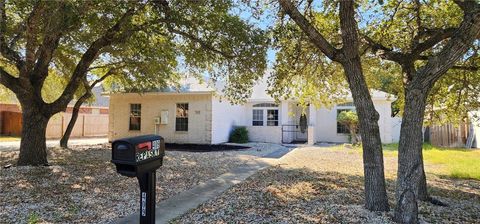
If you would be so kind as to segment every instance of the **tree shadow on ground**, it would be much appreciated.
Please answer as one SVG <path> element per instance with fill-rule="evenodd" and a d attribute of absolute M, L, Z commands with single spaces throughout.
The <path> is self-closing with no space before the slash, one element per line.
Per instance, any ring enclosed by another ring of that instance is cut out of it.
<path fill-rule="evenodd" d="M 73 149 L 51 148 L 48 151 L 50 166 L 30 167 L 32 166 L 20 167 L 13 166 L 7 169 L 0 168 L 0 199 L 0 223 L 26 223 L 28 218 L 35 213 L 40 221 L 59 223 L 109 223 L 117 218 L 132 214 L 138 210 L 139 189 L 137 179 L 124 177 L 116 173 L 115 166 L 110 162 L 111 152 L 109 145 L 73 147 Z M 202 153 L 176 152 L 168 151 L 164 159 L 164 165 L 157 172 L 157 202 L 166 199 L 191 188 L 203 182 L 227 172 L 234 167 L 245 165 L 245 161 L 234 158 L 222 152 Z M 0 152 L 1 164 L 11 163 L 15 164 L 19 152 Z"/>
<path fill-rule="evenodd" d="M 392 223 L 393 211 L 387 212 L 370 212 L 363 207 L 364 194 L 363 177 L 356 175 L 350 175 L 334 172 L 322 172 L 310 170 L 305 168 L 301 169 L 284 168 L 277 166 L 259 172 L 245 181 L 226 191 L 223 195 L 204 204 L 195 210 L 176 220 L 177 223 L 200 222 L 236 222 L 259 223 Z M 441 186 L 434 182 L 429 186 L 433 196 L 440 198 L 448 203 L 449 207 L 436 206 L 429 203 L 419 202 L 420 217 L 423 221 L 435 223 L 448 221 L 454 223 L 473 223 L 479 219 L 480 210 L 479 191 L 473 192 L 467 192 L 459 186 L 447 181 Z M 392 211 L 395 205 L 394 200 L 395 183 L 393 179 L 387 179 L 387 185 L 388 195 Z"/>

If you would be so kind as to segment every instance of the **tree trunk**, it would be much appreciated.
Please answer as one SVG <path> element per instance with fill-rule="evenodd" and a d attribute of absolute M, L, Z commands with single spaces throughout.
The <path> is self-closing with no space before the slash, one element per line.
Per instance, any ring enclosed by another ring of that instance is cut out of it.
<path fill-rule="evenodd" d="M 421 165 L 422 172 L 418 183 L 417 190 L 417 200 L 426 201 L 431 201 L 431 198 L 429 194 L 428 195 L 427 186 L 426 176 L 425 172 L 423 154 L 423 143 L 422 145 L 419 154 L 420 154 L 420 158 L 419 158 Z"/>
<path fill-rule="evenodd" d="M 293 2 L 288 0 L 279 0 L 281 7 L 296 23 L 309 38 L 311 42 L 331 60 L 341 63 L 344 69 L 354 101 L 359 119 L 361 139 L 363 143 L 363 151 L 365 186 L 365 207 L 370 210 L 375 211 L 388 211 L 389 208 L 385 185 L 384 173 L 383 156 L 380 136 L 378 124 L 379 114 L 375 109 L 362 70 L 359 51 L 358 28 L 355 18 L 355 1 L 339 1 L 340 5 L 340 22 L 343 47 L 341 49 L 337 49 L 330 44 L 321 34 L 300 12 Z"/>
<path fill-rule="evenodd" d="M 360 58 L 357 57 L 344 64 L 345 71 L 352 94 L 358 115 L 363 149 L 364 173 L 365 179 L 364 183 L 365 187 L 365 207 L 372 211 L 388 211 L 389 208 L 385 182 L 383 156 L 381 141 L 378 123 L 379 115 L 377 111 L 376 111 L 363 75 L 360 62 Z"/>
<path fill-rule="evenodd" d="M 358 143 L 359 142 L 358 137 L 356 132 L 357 126 L 358 125 L 353 125 L 349 127 L 351 138 L 351 144 L 354 145 Z"/>
<path fill-rule="evenodd" d="M 396 194 L 396 201 L 397 205 L 395 211 L 395 221 L 402 223 L 418 223 L 418 213 L 417 200 L 427 200 L 428 196 L 426 186 L 426 178 L 423 165 L 422 143 L 423 141 L 422 130 L 426 100 L 429 90 L 413 89 L 407 87 L 406 90 L 404 114 L 402 121 L 399 145 L 398 166 Z"/>
<path fill-rule="evenodd" d="M 19 166 L 28 165 L 44 165 L 48 163 L 47 159 L 46 134 L 46 130 L 48 122 L 51 117 L 45 117 L 35 105 L 36 104 L 30 104 L 27 106 L 22 105 L 22 134 L 20 146 L 20 151 L 19 158 L 17 163 Z"/>
<path fill-rule="evenodd" d="M 78 117 L 80 108 L 81 106 L 91 95 L 87 92 L 78 99 L 73 108 L 72 115 L 70 120 L 65 131 L 65 132 L 60 141 L 60 146 L 64 148 L 68 148 L 68 142 L 72 132 L 75 124 Z"/>
<path fill-rule="evenodd" d="M 378 123 L 379 115 L 375 108 L 363 73 L 359 51 L 358 33 L 357 32 L 358 26 L 355 19 L 355 10 L 354 1 L 340 1 L 340 22 L 343 45 L 342 51 L 343 55 L 342 65 L 350 88 L 358 116 L 363 149 L 363 153 L 365 196 L 365 206 L 368 210 L 375 211 L 389 211 L 389 206 L 385 183 L 383 157 L 381 138 Z"/>

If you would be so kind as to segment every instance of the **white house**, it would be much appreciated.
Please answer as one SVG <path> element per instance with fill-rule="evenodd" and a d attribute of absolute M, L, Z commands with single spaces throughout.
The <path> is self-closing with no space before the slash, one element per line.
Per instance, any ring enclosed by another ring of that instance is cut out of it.
<path fill-rule="evenodd" d="M 347 103 L 337 105 L 329 109 L 310 106 L 304 110 L 295 100 L 284 100 L 277 104 L 266 92 L 266 81 L 260 81 L 254 88 L 251 98 L 243 105 L 232 105 L 215 90 L 190 79 L 184 83 L 187 88 L 180 92 L 153 92 L 141 94 L 135 93 L 116 93 L 110 94 L 109 140 L 111 141 L 119 138 L 154 133 L 161 135 L 169 143 L 217 144 L 227 142 L 231 131 L 236 126 L 244 126 L 249 130 L 249 141 L 279 143 L 304 142 L 311 144 L 319 142 L 332 142 L 339 143 L 348 141 L 347 129 L 336 122 L 337 114 L 343 110 L 355 110 L 351 97 L 347 99 Z M 391 103 L 393 99 L 383 92 L 377 91 L 372 91 L 372 97 L 376 109 L 380 115 L 379 125 L 382 142 L 387 143 L 398 141 L 399 129 L 397 119 L 391 117 Z"/>

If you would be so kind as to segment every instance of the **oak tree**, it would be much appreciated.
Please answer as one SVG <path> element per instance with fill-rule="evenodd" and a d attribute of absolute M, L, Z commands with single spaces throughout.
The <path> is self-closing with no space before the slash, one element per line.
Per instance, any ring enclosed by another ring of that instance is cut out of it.
<path fill-rule="evenodd" d="M 401 68 L 403 84 L 403 111 L 399 150 L 396 198 L 395 218 L 398 222 L 407 223 L 418 223 L 418 209 L 416 200 L 430 200 L 427 190 L 426 179 L 423 163 L 422 144 L 423 137 L 422 130 L 428 96 L 435 84 L 440 79 L 464 57 L 468 57 L 469 51 L 476 40 L 480 35 L 480 4 L 475 1 L 460 1 L 462 0 L 421 2 L 417 0 L 408 2 L 400 1 L 388 1 L 382 8 L 386 15 L 377 17 L 369 26 L 365 39 L 375 53 L 382 58 L 397 63 Z"/>
<path fill-rule="evenodd" d="M 311 1 L 301 2 L 300 6 L 289 0 L 279 0 L 282 11 L 291 18 L 316 49 L 328 58 L 328 60 L 338 63 L 342 67 L 349 87 L 351 92 L 359 119 L 360 132 L 363 143 L 363 150 L 365 197 L 365 205 L 367 209 L 375 211 L 385 211 L 389 210 L 388 200 L 385 185 L 383 157 L 382 147 L 378 124 L 379 114 L 375 109 L 363 72 L 359 49 L 360 43 L 357 32 L 358 28 L 356 19 L 355 18 L 356 6 L 354 1 L 338 1 L 338 8 L 334 7 L 338 15 L 340 36 L 336 39 L 328 41 L 325 37 L 327 35 L 335 36 L 331 33 L 323 33 L 321 25 L 325 24 L 317 20 L 319 14 L 317 10 L 323 7 L 316 5 Z M 306 10 L 306 14 L 301 14 L 300 9 Z M 323 74 L 317 74 L 319 78 Z M 336 0 L 333 5 L 337 6 Z"/>
<path fill-rule="evenodd" d="M 227 91 L 234 99 L 249 93 L 249 85 L 253 85 L 254 80 L 262 75 L 266 66 L 265 53 L 267 47 L 265 33 L 237 15 L 232 15 L 231 9 L 236 6 L 234 1 L 170 1 L 164 0 L 142 1 L 10 1 L 0 0 L 0 52 L 2 64 L 0 68 L 0 83 L 14 92 L 22 108 L 23 124 L 18 165 L 41 165 L 47 163 L 45 132 L 48 121 L 55 114 L 65 110 L 77 91 L 87 90 L 96 81 L 114 71 L 117 75 L 115 85 L 118 90 L 155 89 L 163 86 L 172 78 L 178 77 L 180 65 L 192 73 L 200 75 L 207 72 L 215 76 L 224 76 L 231 89 L 245 90 L 238 94 Z M 41 93 L 45 86 L 45 80 L 55 72 L 67 80 L 58 97 L 51 102 L 46 102 Z M 249 81 L 236 82 L 241 79 Z"/>

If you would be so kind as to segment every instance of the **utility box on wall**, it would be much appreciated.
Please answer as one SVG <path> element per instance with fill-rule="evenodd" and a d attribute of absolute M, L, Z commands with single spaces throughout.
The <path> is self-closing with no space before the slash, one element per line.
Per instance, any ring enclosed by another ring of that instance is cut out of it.
<path fill-rule="evenodd" d="M 168 116 L 169 114 L 167 110 L 162 110 L 161 113 L 160 120 L 160 124 L 166 124 L 164 125 L 168 124 Z"/>

